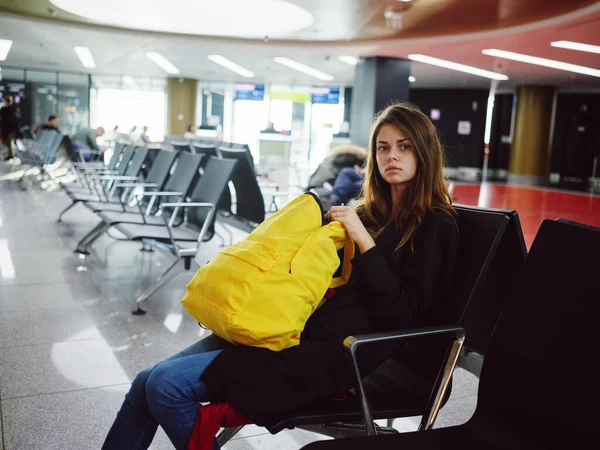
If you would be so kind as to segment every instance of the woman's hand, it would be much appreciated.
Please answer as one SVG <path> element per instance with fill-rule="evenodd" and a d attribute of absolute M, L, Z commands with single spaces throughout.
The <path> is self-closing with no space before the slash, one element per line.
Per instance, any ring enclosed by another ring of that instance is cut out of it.
<path fill-rule="evenodd" d="M 326 213 L 325 217 L 329 222 L 334 221 L 339 221 L 345 228 L 349 236 L 358 246 L 361 253 L 363 253 L 375 246 L 375 243 L 358 216 L 354 208 L 347 206 L 334 206 Z"/>

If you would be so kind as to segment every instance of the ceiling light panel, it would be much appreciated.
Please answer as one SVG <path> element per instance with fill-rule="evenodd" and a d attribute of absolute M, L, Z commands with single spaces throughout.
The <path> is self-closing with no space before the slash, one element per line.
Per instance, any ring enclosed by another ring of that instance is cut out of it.
<path fill-rule="evenodd" d="M 223 55 L 209 55 L 208 59 L 217 64 L 237 74 L 246 78 L 252 78 L 256 75 L 249 70 L 222 56 Z"/>
<path fill-rule="evenodd" d="M 353 56 L 339 56 L 338 58 L 340 61 L 353 66 L 357 65 L 359 59 Z"/>
<path fill-rule="evenodd" d="M 588 44 L 569 41 L 556 41 L 551 43 L 551 46 L 559 48 L 563 48 L 567 49 L 580 51 L 600 54 L 600 46 L 592 45 Z"/>
<path fill-rule="evenodd" d="M 285 66 L 306 74 L 318 79 L 325 81 L 333 81 L 334 77 L 309 66 L 303 64 L 285 57 L 276 57 L 272 59 L 278 63 Z"/>
<path fill-rule="evenodd" d="M 96 67 L 96 64 L 89 48 L 82 46 L 75 46 L 74 50 L 83 66 L 86 68 L 92 69 Z"/>
<path fill-rule="evenodd" d="M 428 56 L 419 54 L 411 54 L 407 56 L 411 60 L 420 62 L 441 67 L 474 75 L 501 81 L 510 79 L 505 75 L 500 73 L 489 71 L 466 65 L 461 64 L 454 62 Z"/>
<path fill-rule="evenodd" d="M 0 39 L 0 61 L 4 61 L 7 57 L 10 50 L 13 42 L 12 40 Z"/>
<path fill-rule="evenodd" d="M 535 65 L 561 70 L 593 76 L 600 77 L 600 70 L 568 63 L 528 55 L 516 53 L 495 49 L 486 49 L 482 51 L 482 53 L 489 56 L 494 56 L 500 58 L 512 60 Z"/>
<path fill-rule="evenodd" d="M 157 52 L 146 52 L 146 56 L 165 71 L 170 74 L 179 74 L 180 70 L 168 60 L 164 56 Z"/>

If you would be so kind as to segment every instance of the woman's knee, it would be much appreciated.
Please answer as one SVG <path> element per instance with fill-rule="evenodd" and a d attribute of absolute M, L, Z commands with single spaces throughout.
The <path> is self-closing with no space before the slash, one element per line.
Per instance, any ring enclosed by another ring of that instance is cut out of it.
<path fill-rule="evenodd" d="M 137 374 L 132 383 L 129 391 L 126 396 L 129 401 L 133 403 L 142 402 L 146 402 L 146 387 L 147 381 L 154 368 L 155 367 L 150 367 L 143 370 Z"/>
<path fill-rule="evenodd" d="M 159 364 L 152 370 L 147 379 L 145 386 L 145 393 L 148 403 L 151 409 L 155 406 L 165 406 L 180 401 L 182 397 L 182 392 L 181 388 L 176 382 L 176 375 L 169 368 L 170 364 Z"/>

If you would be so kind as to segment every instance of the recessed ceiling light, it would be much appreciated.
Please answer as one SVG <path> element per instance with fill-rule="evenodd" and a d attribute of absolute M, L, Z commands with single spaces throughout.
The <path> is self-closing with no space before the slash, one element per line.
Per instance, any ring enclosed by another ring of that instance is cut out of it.
<path fill-rule="evenodd" d="M 4 61 L 6 59 L 12 45 L 13 41 L 11 40 L 0 39 L 0 61 Z"/>
<path fill-rule="evenodd" d="M 551 43 L 551 46 L 555 47 L 568 49 L 575 50 L 600 54 L 600 46 L 593 45 L 568 41 L 556 41 Z"/>
<path fill-rule="evenodd" d="M 397 0 L 397 1 L 405 3 L 409 3 L 413 0 Z"/>
<path fill-rule="evenodd" d="M 485 70 L 474 67 L 453 62 L 419 54 L 411 54 L 407 56 L 411 60 L 446 68 L 471 74 L 487 78 L 498 80 L 509 80 L 508 76 L 503 74 Z"/>
<path fill-rule="evenodd" d="M 295 61 L 288 58 L 282 57 L 276 57 L 272 59 L 278 63 L 298 71 L 309 75 L 321 80 L 326 81 L 333 81 L 334 77 L 311 67 Z"/>
<path fill-rule="evenodd" d="M 355 66 L 358 62 L 358 58 L 357 58 L 353 56 L 339 56 L 338 58 L 340 61 L 345 63 L 351 65 Z"/>
<path fill-rule="evenodd" d="M 92 69 L 96 67 L 94 59 L 89 48 L 82 46 L 75 46 L 74 50 L 81 62 L 84 67 Z"/>
<path fill-rule="evenodd" d="M 165 71 L 170 74 L 179 74 L 180 70 L 158 52 L 146 52 L 146 56 Z"/>
<path fill-rule="evenodd" d="M 208 59 L 215 63 L 220 65 L 225 68 L 246 78 L 252 78 L 256 75 L 249 70 L 220 55 L 209 55 Z"/>
<path fill-rule="evenodd" d="M 416 81 L 416 78 L 413 76 L 409 76 L 408 80 L 412 83 Z"/>
<path fill-rule="evenodd" d="M 481 52 L 486 55 L 532 64 L 556 69 L 588 75 L 598 77 L 600 77 L 600 70 L 568 63 L 532 56 L 495 49 L 486 49 Z"/>

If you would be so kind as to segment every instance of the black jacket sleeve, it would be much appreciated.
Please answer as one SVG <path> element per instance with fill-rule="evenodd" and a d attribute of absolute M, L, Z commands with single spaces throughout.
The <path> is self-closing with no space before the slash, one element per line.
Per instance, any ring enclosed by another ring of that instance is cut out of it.
<path fill-rule="evenodd" d="M 414 252 L 408 243 L 394 255 L 390 255 L 400 240 L 391 243 L 388 239 L 382 243 L 378 241 L 376 246 L 353 259 L 353 266 L 358 276 L 357 287 L 360 293 L 360 297 L 372 324 L 379 331 L 395 330 L 410 326 L 416 323 L 441 301 L 442 297 L 452 278 L 458 241 L 456 227 L 451 217 L 444 213 L 436 211 L 425 218 L 417 231 L 414 240 Z M 386 261 L 386 251 L 389 255 Z"/>

